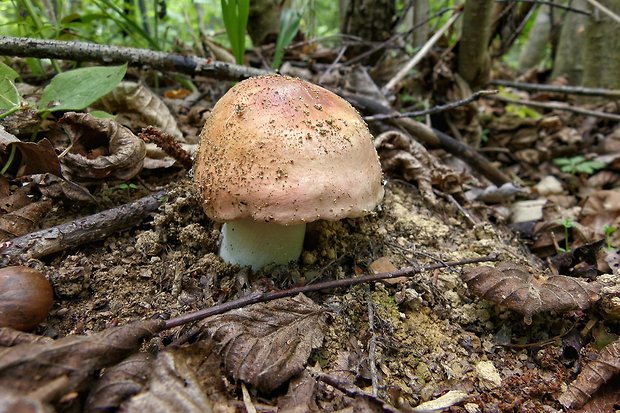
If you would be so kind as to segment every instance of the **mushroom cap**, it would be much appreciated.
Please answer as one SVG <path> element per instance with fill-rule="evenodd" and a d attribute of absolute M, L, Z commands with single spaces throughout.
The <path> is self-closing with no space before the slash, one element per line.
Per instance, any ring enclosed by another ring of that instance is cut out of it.
<path fill-rule="evenodd" d="M 330 91 L 300 79 L 277 75 L 250 78 L 237 84 L 216 103 L 201 133 L 201 142 L 194 166 L 194 180 L 202 197 L 204 210 L 210 218 L 221 222 L 245 218 L 288 225 L 314 221 L 319 219 L 332 220 L 366 215 L 377 206 L 383 196 L 381 168 L 371 135 L 365 123 L 355 109 L 346 101 Z"/>

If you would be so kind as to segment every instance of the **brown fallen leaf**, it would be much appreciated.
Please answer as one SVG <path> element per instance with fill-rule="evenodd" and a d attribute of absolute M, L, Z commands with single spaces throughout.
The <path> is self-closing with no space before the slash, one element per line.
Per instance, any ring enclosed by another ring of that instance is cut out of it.
<path fill-rule="evenodd" d="M 600 298 L 598 294 L 601 285 L 595 282 L 588 283 L 580 280 L 565 276 L 535 277 L 529 273 L 527 268 L 511 262 L 502 262 L 495 267 L 483 266 L 463 268 L 461 277 L 471 291 L 477 296 L 488 300 L 524 315 L 525 323 L 530 324 L 532 315 L 545 311 L 552 311 L 560 313 L 572 310 L 585 310 Z"/>
<path fill-rule="evenodd" d="M 0 216 L 0 242 L 8 240 L 31 232 L 37 228 L 38 224 L 47 213 L 52 209 L 53 203 L 50 199 L 46 199 L 30 203 L 18 209 Z"/>
<path fill-rule="evenodd" d="M 8 327 L 0 327 L 0 347 L 9 347 L 16 346 L 21 344 L 38 342 L 41 343 L 49 343 L 53 342 L 53 339 L 49 337 L 41 336 L 21 331 Z"/>
<path fill-rule="evenodd" d="M 312 377 L 308 371 L 304 370 L 303 372 L 291 380 L 289 384 L 287 394 L 278 399 L 278 413 L 296 413 L 319 412 L 320 410 L 316 403 L 315 399 L 317 390 L 317 383 L 316 379 Z"/>
<path fill-rule="evenodd" d="M 144 142 L 136 136 L 128 129 L 114 121 L 109 119 L 99 119 L 85 113 L 67 112 L 59 122 L 71 139 L 71 145 L 68 152 L 61 159 L 63 175 L 73 181 L 80 182 L 98 181 L 107 178 L 122 180 L 130 179 L 139 173 L 142 168 L 146 151 Z"/>
<path fill-rule="evenodd" d="M 323 309 L 301 293 L 295 297 L 276 300 L 257 304 L 209 318 L 202 322 L 202 326 L 217 343 L 222 356 L 225 369 L 234 379 L 243 381 L 251 384 L 262 392 L 269 393 L 303 370 L 311 351 L 322 344 L 325 313 Z"/>
<path fill-rule="evenodd" d="M 50 406 L 31 396 L 17 393 L 0 387 L 0 413 L 51 413 L 55 410 Z"/>
<path fill-rule="evenodd" d="M 579 374 L 575 380 L 569 385 L 565 393 L 559 398 L 559 402 L 567 409 L 572 409 L 581 407 L 594 395 L 597 390 L 607 382 L 620 373 L 620 339 L 606 346 L 600 353 L 598 358 L 588 363 Z"/>
<path fill-rule="evenodd" d="M 214 344 L 208 340 L 188 348 L 176 349 L 159 353 L 156 359 L 152 360 L 152 369 L 144 391 L 134 396 L 122 406 L 124 412 L 144 412 L 155 413 L 179 412 L 184 413 L 203 413 L 232 411 L 226 398 L 223 382 L 219 367 L 220 361 L 219 356 L 213 351 Z"/>
<path fill-rule="evenodd" d="M 51 173 L 60 176 L 61 170 L 59 160 L 53 146 L 50 141 L 44 138 L 37 142 L 24 142 L 0 129 L 0 152 L 8 153 L 12 150 L 12 146 L 16 147 L 18 154 L 19 166 L 13 170 L 15 176 L 17 177 L 39 173 Z"/>
<path fill-rule="evenodd" d="M 148 320 L 108 329 L 91 336 L 67 336 L 50 343 L 29 343 L 6 348 L 0 348 L 0 386 L 16 392 L 31 393 L 62 377 L 66 378 L 66 383 L 57 392 L 57 398 L 71 392 L 83 390 L 93 377 L 93 373 L 102 368 L 111 366 L 136 351 L 144 339 L 152 336 L 164 328 L 165 322 L 158 320 Z"/>

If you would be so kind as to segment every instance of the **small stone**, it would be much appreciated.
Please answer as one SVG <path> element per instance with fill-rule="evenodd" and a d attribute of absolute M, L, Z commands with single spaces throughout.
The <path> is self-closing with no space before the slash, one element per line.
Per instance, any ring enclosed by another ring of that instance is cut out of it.
<path fill-rule="evenodd" d="M 500 375 L 495 367 L 492 362 L 488 361 L 480 361 L 476 366 L 476 372 L 478 376 L 481 387 L 485 389 L 490 390 L 500 386 L 502 382 Z"/>

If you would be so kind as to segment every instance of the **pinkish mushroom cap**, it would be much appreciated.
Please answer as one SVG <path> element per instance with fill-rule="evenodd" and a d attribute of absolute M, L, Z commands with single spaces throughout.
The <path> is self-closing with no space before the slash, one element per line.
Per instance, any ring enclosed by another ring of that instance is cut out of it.
<path fill-rule="evenodd" d="M 300 79 L 273 75 L 247 79 L 237 84 L 217 102 L 201 133 L 201 142 L 194 169 L 194 179 L 203 198 L 203 207 L 209 217 L 220 222 L 244 219 L 289 225 L 306 223 L 320 219 L 333 220 L 366 215 L 374 209 L 383 197 L 382 172 L 371 134 L 357 111 L 346 101 L 330 91 Z"/>

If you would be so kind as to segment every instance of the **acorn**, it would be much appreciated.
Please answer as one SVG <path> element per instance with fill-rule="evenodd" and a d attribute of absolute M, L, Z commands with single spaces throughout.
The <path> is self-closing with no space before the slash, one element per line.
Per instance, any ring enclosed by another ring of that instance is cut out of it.
<path fill-rule="evenodd" d="M 28 331 L 34 329 L 48 316 L 53 304 L 53 291 L 49 282 L 43 274 L 31 268 L 23 266 L 11 266 L 0 269 L 0 327 L 10 327 L 17 330 Z"/>

